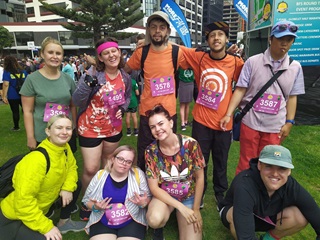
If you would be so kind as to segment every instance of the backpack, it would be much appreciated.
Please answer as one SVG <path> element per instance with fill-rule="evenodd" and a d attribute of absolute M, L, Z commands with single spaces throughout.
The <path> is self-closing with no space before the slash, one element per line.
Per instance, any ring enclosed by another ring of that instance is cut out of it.
<path fill-rule="evenodd" d="M 27 155 L 29 153 L 25 154 L 24 154 L 16 156 L 11 158 L 0 167 L 0 198 L 4 198 L 11 193 L 14 189 L 12 185 L 12 179 L 15 169 L 16 165 L 23 159 L 23 157 Z M 47 149 L 41 148 L 43 147 L 39 147 L 34 150 L 40 152 L 45 156 L 47 163 L 46 174 L 47 174 L 50 168 L 50 161 L 49 156 L 46 150 Z"/>
<path fill-rule="evenodd" d="M 177 77 L 176 78 L 177 68 L 178 56 L 179 48 L 177 45 L 172 45 L 172 60 L 174 69 L 175 87 L 175 92 L 176 98 L 178 93 L 179 81 Z M 139 82 L 143 82 L 144 80 L 144 63 L 148 54 L 150 48 L 150 44 L 143 46 L 142 55 L 140 64 L 141 68 L 141 71 L 139 75 Z"/>
<path fill-rule="evenodd" d="M 16 82 L 15 90 L 16 90 L 19 95 L 20 88 L 21 89 L 24 82 L 23 78 L 24 74 L 25 73 L 19 73 L 20 77 L 19 78 L 16 74 L 12 74 L 15 76 Z"/>

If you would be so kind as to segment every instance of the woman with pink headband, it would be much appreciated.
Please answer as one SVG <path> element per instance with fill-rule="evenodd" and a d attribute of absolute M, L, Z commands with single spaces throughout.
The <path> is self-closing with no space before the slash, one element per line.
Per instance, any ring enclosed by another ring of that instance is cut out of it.
<path fill-rule="evenodd" d="M 119 146 L 119 142 L 122 136 L 122 117 L 130 102 L 131 94 L 131 80 L 129 75 L 121 69 L 125 64 L 121 54 L 117 40 L 110 37 L 98 41 L 95 46 L 97 54 L 95 66 L 91 67 L 80 79 L 76 89 L 73 95 L 73 101 L 79 108 L 79 112 L 77 124 L 79 141 L 83 158 L 83 171 L 82 180 L 83 188 L 85 191 L 89 183 L 92 178 L 99 169 L 104 168 L 115 149 Z M 83 206 L 80 213 L 81 220 L 87 220 L 91 212 Z"/>

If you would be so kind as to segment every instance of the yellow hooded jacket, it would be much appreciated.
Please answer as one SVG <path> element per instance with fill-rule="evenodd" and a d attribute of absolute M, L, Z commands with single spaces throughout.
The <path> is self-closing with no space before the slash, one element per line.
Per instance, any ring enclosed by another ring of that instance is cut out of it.
<path fill-rule="evenodd" d="M 76 161 L 68 143 L 62 147 L 57 146 L 53 144 L 46 138 L 39 146 L 47 150 L 50 160 L 50 169 L 46 175 L 47 162 L 44 155 L 41 152 L 35 151 L 28 154 L 17 164 L 13 177 L 13 186 L 15 190 L 2 200 L 0 204 L 2 212 L 6 218 L 13 220 L 20 220 L 28 227 L 32 230 L 37 231 L 44 234 L 50 231 L 54 226 L 53 222 L 45 216 L 53 202 L 58 198 L 61 190 L 73 192 L 76 190 L 78 177 Z"/>

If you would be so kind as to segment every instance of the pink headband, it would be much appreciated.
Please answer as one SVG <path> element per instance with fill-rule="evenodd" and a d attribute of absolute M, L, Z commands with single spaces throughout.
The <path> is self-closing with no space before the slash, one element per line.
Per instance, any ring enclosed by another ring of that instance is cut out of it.
<path fill-rule="evenodd" d="M 113 47 L 118 48 L 119 48 L 118 44 L 115 42 L 106 42 L 100 45 L 99 46 L 97 49 L 97 52 L 99 56 L 100 54 L 103 50 Z"/>

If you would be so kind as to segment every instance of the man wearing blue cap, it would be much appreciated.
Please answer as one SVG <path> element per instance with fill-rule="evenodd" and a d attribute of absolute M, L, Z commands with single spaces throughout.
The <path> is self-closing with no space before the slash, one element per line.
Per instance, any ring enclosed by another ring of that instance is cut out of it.
<path fill-rule="evenodd" d="M 294 42 L 297 35 L 298 26 L 290 21 L 279 21 L 272 27 L 269 41 L 270 47 L 263 53 L 252 56 L 246 61 L 241 73 L 227 111 L 225 115 L 220 122 L 221 128 L 225 128 L 231 117 L 236 107 L 244 108 L 267 82 L 280 70 L 284 71 L 254 104 L 248 113 L 243 117 L 240 130 L 240 157 L 237 169 L 236 174 L 248 168 L 250 159 L 258 156 L 263 147 L 269 144 L 275 144 L 279 145 L 289 134 L 294 121 L 297 103 L 297 95 L 304 94 L 304 81 L 302 68 L 299 62 L 290 59 L 287 53 Z"/>
<path fill-rule="evenodd" d="M 234 179 L 220 207 L 220 214 L 222 222 L 226 227 L 230 229 L 231 233 L 235 239 L 258 240 L 276 240 L 286 236 L 292 235 L 300 231 L 310 223 L 317 235 L 316 239 L 320 240 L 320 209 L 310 194 L 290 175 L 293 168 L 292 159 L 290 151 L 284 147 L 277 145 L 268 145 L 263 148 L 260 154 L 259 158 L 255 158 L 250 161 L 250 168 L 238 174 Z M 257 239 L 255 232 L 267 232 Z"/>

